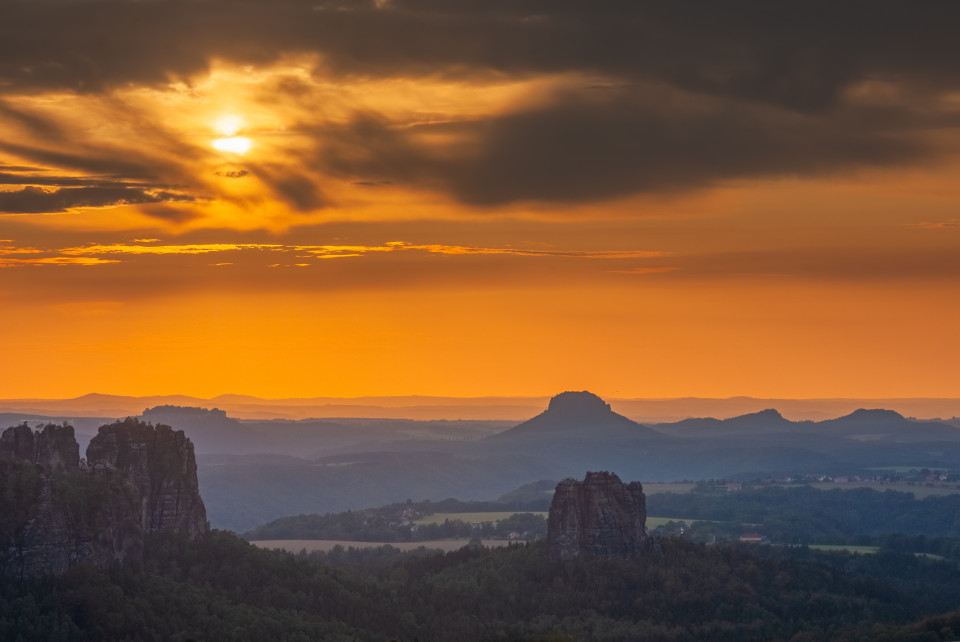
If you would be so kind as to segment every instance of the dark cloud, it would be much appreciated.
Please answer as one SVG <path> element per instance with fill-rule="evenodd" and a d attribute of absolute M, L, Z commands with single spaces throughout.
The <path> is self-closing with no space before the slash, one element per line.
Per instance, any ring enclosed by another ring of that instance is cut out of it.
<path fill-rule="evenodd" d="M 690 89 L 789 106 L 801 110 L 820 110 L 835 104 L 849 84 L 867 78 L 910 79 L 954 87 L 960 79 L 954 26 L 960 21 L 960 7 L 956 3 L 844 2 L 816 0 L 784 6 L 757 0 L 651 3 L 622 0 L 588 3 L 577 0 L 393 0 L 380 6 L 370 1 L 281 0 L 267 3 L 229 0 L 141 2 L 106 0 L 99 2 L 6 2 L 0 24 L 0 77 L 12 85 L 95 91 L 128 83 L 160 83 L 205 70 L 214 57 L 246 63 L 267 63 L 288 52 L 320 52 L 326 69 L 362 75 L 458 74 L 491 71 L 511 74 L 584 71 L 637 80 L 655 78 Z"/>
<path fill-rule="evenodd" d="M 287 168 L 266 164 L 250 165 L 250 171 L 272 189 L 275 195 L 294 208 L 300 211 L 308 211 L 321 208 L 327 204 L 316 182 L 310 177 Z"/>
<path fill-rule="evenodd" d="M 227 178 L 241 178 L 246 176 L 250 173 L 246 170 L 240 169 L 226 169 L 222 170 L 215 171 L 215 175 Z"/>
<path fill-rule="evenodd" d="M 0 185 L 37 186 L 80 187 L 142 187 L 147 188 L 152 186 L 146 183 L 140 183 L 122 182 L 110 179 L 80 177 L 72 176 L 60 176 L 42 173 L 33 173 L 39 170 L 33 169 L 32 173 L 22 173 L 0 172 Z"/>
<path fill-rule="evenodd" d="M 192 200 L 184 195 L 161 191 L 147 191 L 139 188 L 121 187 L 68 187 L 50 190 L 29 186 L 20 190 L 0 192 L 0 213 L 43 213 L 64 211 L 70 208 L 110 206 Z"/>
<path fill-rule="evenodd" d="M 156 174 L 156 169 L 151 162 L 131 159 L 130 153 L 117 150 L 96 150 L 86 149 L 86 154 L 52 150 L 34 146 L 11 143 L 0 140 L 0 151 L 7 152 L 28 160 L 46 165 L 74 170 L 99 174 L 107 174 L 117 178 L 153 178 Z"/>
<path fill-rule="evenodd" d="M 5 2 L 0 9 L 0 86 L 6 92 L 76 91 L 101 92 L 138 83 L 162 87 L 206 70 L 215 59 L 253 65 L 271 63 L 288 54 L 318 54 L 316 75 L 353 78 L 420 77 L 523 79 L 539 74 L 581 74 L 593 85 L 554 96 L 536 106 L 481 122 L 458 124 L 473 142 L 439 149 L 417 141 L 415 128 L 400 129 L 379 115 L 360 115 L 346 127 L 317 130 L 319 166 L 361 186 L 393 182 L 440 188 L 462 202 L 489 207 L 518 200 L 591 201 L 645 191 L 687 189 L 729 179 L 788 174 L 808 175 L 927 160 L 935 151 L 923 138 L 932 127 L 957 127 L 957 116 L 936 106 L 938 97 L 960 90 L 959 3 L 845 2 L 814 0 L 786 5 L 760 0 L 657 3 L 622 0 L 588 3 L 578 0 L 356 0 L 278 0 L 270 3 L 233 0 L 96 1 Z M 108 149 L 52 150 L 0 142 L 0 149 L 30 162 L 142 180 L 174 175 L 183 168 L 162 168 L 152 159 Z M 326 201 L 308 175 L 287 171 L 258 172 L 279 197 L 301 211 L 322 207 Z M 53 123 L 0 103 L 0 115 L 42 138 L 53 140 L 62 134 Z M 893 84 L 899 91 L 868 104 L 851 97 L 864 82 Z M 277 90 L 304 95 L 303 82 L 287 77 Z"/>
<path fill-rule="evenodd" d="M 597 99 L 571 93 L 558 96 L 546 106 L 489 120 L 458 125 L 468 142 L 459 149 L 440 148 L 416 142 L 435 126 L 393 127 L 386 119 L 364 114 L 346 128 L 328 132 L 321 160 L 331 173 L 374 181 L 391 181 L 431 186 L 448 191 L 464 203 L 486 206 L 521 200 L 590 201 L 641 192 L 685 189 L 735 177 L 830 173 L 851 167 L 882 166 L 928 158 L 937 153 L 929 145 L 880 124 L 844 117 L 828 119 L 765 107 L 733 106 L 723 100 L 693 101 L 676 92 L 616 91 Z"/>

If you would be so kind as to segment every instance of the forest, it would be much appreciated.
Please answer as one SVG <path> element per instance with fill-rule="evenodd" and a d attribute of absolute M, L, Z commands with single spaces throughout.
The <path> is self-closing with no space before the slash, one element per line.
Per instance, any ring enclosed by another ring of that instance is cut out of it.
<path fill-rule="evenodd" d="M 892 551 L 869 555 L 818 552 L 804 547 L 702 545 L 677 537 L 658 537 L 648 555 L 630 560 L 550 560 L 542 542 L 494 549 L 471 543 L 450 554 L 424 549 L 404 554 L 388 546 L 363 550 L 336 548 L 331 553 L 293 554 L 258 549 L 229 532 L 213 531 L 194 540 L 174 535 L 155 536 L 149 541 L 143 563 L 95 570 L 79 565 L 63 575 L 17 585 L 8 582 L 0 591 L 0 639 L 13 641 L 174 640 L 398 640 L 440 641 L 551 640 L 732 640 L 948 640 L 960 635 L 960 572 L 956 563 Z"/>
<path fill-rule="evenodd" d="M 904 535 L 934 538 L 960 538 L 960 495 L 954 494 L 916 498 L 914 494 L 890 490 L 880 491 L 867 488 L 820 490 L 805 485 L 792 487 L 772 486 L 749 488 L 734 492 L 711 492 L 712 484 L 703 482 L 694 492 L 653 494 L 647 498 L 648 514 L 698 523 L 695 531 L 703 535 L 713 534 L 718 537 L 730 537 L 745 531 L 759 532 L 774 542 L 785 544 L 868 544 L 878 537 L 895 533 Z"/>

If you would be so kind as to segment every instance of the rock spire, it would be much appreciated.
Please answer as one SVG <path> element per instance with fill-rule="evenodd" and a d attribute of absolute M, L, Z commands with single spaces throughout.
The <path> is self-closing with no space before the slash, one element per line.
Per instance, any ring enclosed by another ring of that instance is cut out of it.
<path fill-rule="evenodd" d="M 645 497 L 640 482 L 623 483 L 617 475 L 609 472 L 588 472 L 582 482 L 572 479 L 566 479 L 557 485 L 548 516 L 548 545 L 551 557 L 555 559 L 568 559 L 582 556 L 624 558 L 637 556 L 645 550 L 647 541 Z"/>

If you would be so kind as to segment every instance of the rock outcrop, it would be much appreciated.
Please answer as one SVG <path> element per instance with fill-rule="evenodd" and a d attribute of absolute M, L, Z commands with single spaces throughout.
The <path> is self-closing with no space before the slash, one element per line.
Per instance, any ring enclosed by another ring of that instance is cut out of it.
<path fill-rule="evenodd" d="M 4 431 L 0 438 L 0 457 L 29 461 L 51 470 L 62 468 L 73 470 L 79 469 L 79 449 L 72 426 L 48 424 L 37 434 L 25 423 Z"/>
<path fill-rule="evenodd" d="M 617 475 L 607 472 L 588 472 L 583 482 L 568 478 L 557 485 L 548 516 L 548 546 L 551 557 L 555 559 L 568 559 L 583 556 L 610 558 L 627 558 L 637 556 L 645 550 L 647 541 L 645 495 L 639 482 L 623 483 Z"/>
<path fill-rule="evenodd" d="M 79 451 L 71 426 L 48 425 L 37 433 L 25 425 L 8 429 L 0 437 L 0 577 L 18 580 L 59 573 L 82 562 L 101 567 L 114 563 L 141 560 L 145 535 L 159 531 L 182 532 L 192 535 L 208 530 L 204 507 L 197 488 L 196 466 L 191 442 L 179 431 L 129 420 L 102 427 L 87 453 L 95 457 L 96 466 L 81 466 Z"/>
<path fill-rule="evenodd" d="M 87 448 L 87 465 L 94 470 L 115 470 L 137 490 L 140 501 L 141 527 L 145 533 L 172 531 L 195 535 L 208 530 L 205 508 L 199 493 L 195 455 L 192 443 L 182 432 L 163 425 L 153 426 L 129 418 L 123 421 L 101 427 Z"/>

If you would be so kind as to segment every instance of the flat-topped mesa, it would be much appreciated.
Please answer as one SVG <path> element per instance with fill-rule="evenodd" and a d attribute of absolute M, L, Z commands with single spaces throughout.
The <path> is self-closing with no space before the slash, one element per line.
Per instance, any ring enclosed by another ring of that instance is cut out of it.
<path fill-rule="evenodd" d="M 106 468 L 116 470 L 139 491 L 141 510 L 141 525 L 145 534 L 157 532 L 182 532 L 193 536 L 209 530 L 205 508 L 199 493 L 196 462 L 193 445 L 181 430 L 174 431 L 171 427 L 162 425 L 154 426 L 129 417 L 113 424 L 102 426 L 87 448 L 87 464 L 95 470 Z"/>
<path fill-rule="evenodd" d="M 615 558 L 629 558 L 642 554 L 647 544 L 645 496 L 639 482 L 623 483 L 617 475 L 607 472 L 588 472 L 583 482 L 568 478 L 557 485 L 548 516 L 548 546 L 551 557 L 555 559 L 569 559 L 581 556 Z"/>
<path fill-rule="evenodd" d="M 548 411 L 576 416 L 602 414 L 611 412 L 610 405 L 598 396 L 587 391 L 567 391 L 551 397 L 548 407 Z"/>

